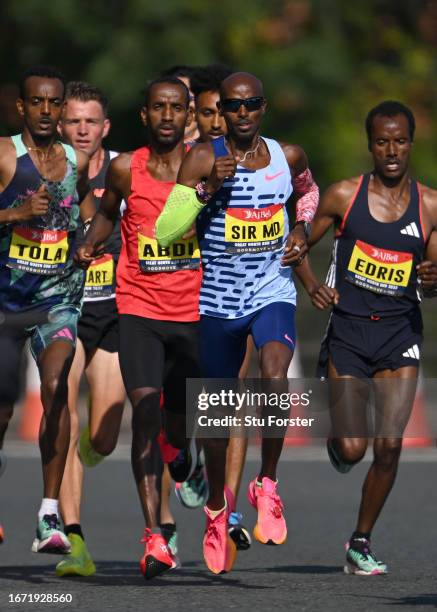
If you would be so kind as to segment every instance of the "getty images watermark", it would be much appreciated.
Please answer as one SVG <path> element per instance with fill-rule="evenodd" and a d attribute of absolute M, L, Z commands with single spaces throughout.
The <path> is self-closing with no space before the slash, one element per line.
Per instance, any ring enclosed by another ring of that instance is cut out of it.
<path fill-rule="evenodd" d="M 289 412 L 293 407 L 307 408 L 310 404 L 312 389 L 302 393 L 292 392 L 284 392 L 280 393 L 270 392 L 256 392 L 248 389 L 239 392 L 232 389 L 222 389 L 218 392 L 200 393 L 198 397 L 197 407 L 199 411 L 222 408 L 226 411 L 234 411 L 238 414 L 226 414 L 222 416 L 202 414 L 197 417 L 197 423 L 199 427 L 270 427 L 274 426 L 283 427 L 311 427 L 315 421 L 315 417 L 288 416 L 284 414 Z M 280 409 L 282 413 L 273 412 L 268 409 Z M 262 414 L 253 414 L 254 411 L 264 410 Z M 241 414 L 241 412 L 250 412 L 250 414 Z"/>
<path fill-rule="evenodd" d="M 350 379 L 324 380 L 303 378 L 284 380 L 247 379 L 189 379 L 186 386 L 187 426 L 187 435 L 191 436 L 194 430 L 199 438 L 230 437 L 257 437 L 261 432 L 264 437 L 311 438 L 342 437 L 350 438 L 377 437 L 403 437 L 433 439 L 437 437 L 437 379 L 422 379 L 418 385 L 417 379 Z"/>

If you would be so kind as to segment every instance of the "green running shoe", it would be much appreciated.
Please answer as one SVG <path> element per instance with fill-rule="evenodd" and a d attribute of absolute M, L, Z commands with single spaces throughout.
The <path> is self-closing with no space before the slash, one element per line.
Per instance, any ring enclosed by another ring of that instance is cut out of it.
<path fill-rule="evenodd" d="M 194 509 L 205 505 L 209 494 L 209 489 L 204 466 L 199 456 L 194 472 L 191 477 L 184 482 L 176 483 L 175 488 L 175 493 L 178 499 L 183 506 L 190 509 Z"/>
<path fill-rule="evenodd" d="M 381 561 L 378 561 L 370 548 L 370 541 L 365 538 L 354 538 L 352 546 L 349 541 L 345 547 L 347 551 L 346 556 L 346 564 L 344 567 L 344 573 L 350 574 L 363 576 L 378 575 L 388 574 L 388 570 L 387 565 Z"/>
<path fill-rule="evenodd" d="M 354 464 L 350 464 L 342 462 L 335 450 L 331 439 L 327 439 L 327 450 L 330 461 L 333 467 L 340 473 L 344 474 L 349 472 L 352 468 Z"/>
<path fill-rule="evenodd" d="M 71 546 L 70 542 L 65 534 L 60 528 L 59 520 L 56 514 L 44 515 L 42 519 L 38 522 L 36 533 L 36 537 L 33 542 L 31 550 L 37 553 L 66 554 L 70 552 Z"/>
<path fill-rule="evenodd" d="M 82 430 L 80 435 L 78 452 L 82 462 L 86 467 L 93 467 L 100 463 L 104 459 L 104 455 L 102 455 L 93 449 L 90 439 L 89 425 Z"/>
<path fill-rule="evenodd" d="M 57 576 L 61 577 L 66 576 L 88 576 L 92 575 L 96 572 L 96 568 L 88 550 L 85 542 L 78 534 L 70 533 L 67 538 L 71 544 L 71 552 L 67 555 L 57 564 L 55 572 Z"/>

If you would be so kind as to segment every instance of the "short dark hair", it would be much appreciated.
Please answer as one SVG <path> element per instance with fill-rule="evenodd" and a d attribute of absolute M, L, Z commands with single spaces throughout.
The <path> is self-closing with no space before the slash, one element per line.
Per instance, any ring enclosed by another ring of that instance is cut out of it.
<path fill-rule="evenodd" d="M 67 100 L 77 100 L 83 102 L 96 101 L 101 105 L 104 116 L 107 117 L 108 111 L 108 100 L 101 89 L 86 82 L 82 81 L 69 81 L 66 87 L 65 98 Z"/>
<path fill-rule="evenodd" d="M 233 70 L 224 64 L 213 64 L 197 69 L 194 73 L 191 80 L 191 89 L 195 98 L 197 98 L 202 93 L 206 91 L 218 91 L 223 80 L 233 73 Z"/>
<path fill-rule="evenodd" d="M 64 91 L 63 95 L 65 98 L 66 79 L 63 73 L 56 68 L 46 65 L 35 65 L 25 70 L 22 75 L 19 84 L 19 94 L 21 99 L 24 99 L 25 95 L 25 84 L 28 79 L 33 76 L 40 77 L 44 77 L 52 79 L 57 79 L 62 82 Z"/>
<path fill-rule="evenodd" d="M 194 73 L 197 69 L 196 67 L 185 65 L 175 65 L 163 71 L 160 76 L 163 77 L 185 77 L 189 79 L 191 86 L 191 79 Z"/>
<path fill-rule="evenodd" d="M 368 114 L 365 122 L 365 126 L 367 134 L 369 150 L 370 149 L 373 121 L 376 116 L 389 117 L 393 117 L 397 115 L 404 115 L 408 120 L 410 140 L 414 141 L 415 125 L 415 120 L 412 111 L 405 105 L 397 101 L 388 100 L 383 102 L 372 108 Z"/>
<path fill-rule="evenodd" d="M 149 82 L 144 91 L 144 106 L 148 106 L 150 98 L 151 89 L 156 85 L 163 84 L 169 84 L 176 85 L 182 88 L 184 92 L 186 99 L 186 107 L 189 108 L 190 96 L 189 90 L 187 87 L 179 78 L 170 76 L 168 77 L 163 76 L 165 77 L 160 77 Z"/>

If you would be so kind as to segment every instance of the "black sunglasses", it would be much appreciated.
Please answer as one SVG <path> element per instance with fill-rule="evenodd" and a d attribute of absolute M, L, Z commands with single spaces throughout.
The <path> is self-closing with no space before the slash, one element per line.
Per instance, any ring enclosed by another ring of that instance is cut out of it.
<path fill-rule="evenodd" d="M 260 109 L 264 103 L 265 100 L 264 97 L 258 96 L 256 97 L 252 97 L 245 99 L 231 98 L 222 100 L 217 104 L 223 112 L 229 112 L 236 113 L 240 108 L 243 105 L 249 113 Z"/>

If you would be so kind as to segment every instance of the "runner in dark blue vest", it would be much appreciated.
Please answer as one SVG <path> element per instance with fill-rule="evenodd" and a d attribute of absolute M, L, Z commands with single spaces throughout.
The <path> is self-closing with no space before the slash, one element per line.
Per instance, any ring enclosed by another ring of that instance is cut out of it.
<path fill-rule="evenodd" d="M 332 434 L 328 442 L 328 452 L 331 462 L 339 472 L 346 473 L 364 456 L 368 443 L 365 411 L 369 388 L 362 379 L 375 379 L 376 425 L 373 448 L 374 458 L 365 480 L 356 528 L 347 544 L 346 573 L 373 575 L 387 573 L 387 566 L 376 558 L 370 548 L 370 535 L 395 480 L 404 431 L 411 413 L 416 387 L 422 341 L 422 321 L 419 306 L 419 276 L 429 287 L 436 260 L 437 192 L 420 184 L 409 176 L 408 167 L 415 126 L 414 118 L 410 110 L 398 102 L 384 102 L 370 111 L 366 123 L 370 151 L 373 157 L 374 169 L 371 173 L 336 183 L 327 190 L 315 218 L 309 244 L 316 244 L 333 223 L 336 227 L 333 257 L 326 284 L 318 286 L 314 278 L 306 284 L 315 306 L 322 309 L 334 304 L 319 360 L 319 374 L 330 378 L 331 402 Z M 309 269 L 308 262 L 300 267 Z"/>

